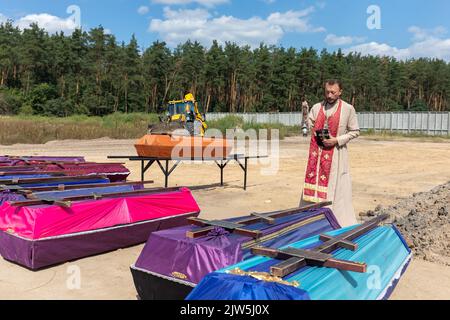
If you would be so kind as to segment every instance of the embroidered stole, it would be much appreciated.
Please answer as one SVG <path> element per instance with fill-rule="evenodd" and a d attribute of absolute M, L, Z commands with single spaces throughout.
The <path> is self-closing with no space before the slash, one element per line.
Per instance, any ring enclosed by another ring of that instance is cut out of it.
<path fill-rule="evenodd" d="M 329 148 L 323 148 L 319 146 L 316 135 L 315 134 L 316 130 L 320 130 L 324 129 L 326 118 L 323 105 L 322 105 L 315 124 L 311 141 L 310 147 L 308 164 L 306 172 L 305 182 L 303 196 L 303 200 L 316 203 L 326 201 L 328 194 L 328 188 L 333 156 L 335 147 Z M 328 120 L 328 126 L 331 137 L 337 137 L 342 106 L 342 100 L 339 100 L 339 105 L 337 110 Z"/>

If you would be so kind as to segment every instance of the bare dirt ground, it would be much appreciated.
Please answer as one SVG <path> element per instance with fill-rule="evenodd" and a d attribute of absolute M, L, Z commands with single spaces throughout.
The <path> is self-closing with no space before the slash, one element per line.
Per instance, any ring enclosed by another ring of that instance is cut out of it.
<path fill-rule="evenodd" d="M 279 171 L 274 175 L 266 175 L 261 171 L 275 162 L 254 163 L 250 165 L 247 193 L 242 190 L 243 172 L 237 165 L 231 164 L 225 170 L 225 187 L 218 186 L 220 170 L 214 165 L 202 164 L 182 164 L 170 178 L 170 185 L 194 187 L 193 193 L 202 210 L 201 216 L 207 218 L 221 218 L 244 215 L 255 211 L 262 212 L 297 207 L 301 193 L 309 141 L 300 137 L 292 137 L 280 142 Z M 372 210 L 379 205 L 389 206 L 415 193 L 428 191 L 450 180 L 450 142 L 422 142 L 417 139 L 405 139 L 390 141 L 377 141 L 366 138 L 360 138 L 349 145 L 355 212 Z M 129 267 L 137 258 L 144 245 L 134 247 L 75 261 L 37 272 L 32 272 L 0 259 L 0 299 L 137 299 Z M 0 154 L 23 155 L 60 155 L 85 156 L 87 160 L 105 162 L 108 155 L 135 155 L 133 140 L 120 140 L 100 139 L 92 141 L 65 141 L 51 142 L 44 145 L 17 145 L 5 147 L 0 146 Z M 417 259 L 412 262 L 393 295 L 391 299 L 450 299 L 450 267 Z M 162 186 L 164 180 L 159 168 L 153 167 L 145 179 L 155 179 L 155 186 Z M 81 289 L 69 289 L 74 270 L 79 270 L 81 277 Z M 130 180 L 139 180 L 139 163 L 126 162 L 132 173 Z"/>

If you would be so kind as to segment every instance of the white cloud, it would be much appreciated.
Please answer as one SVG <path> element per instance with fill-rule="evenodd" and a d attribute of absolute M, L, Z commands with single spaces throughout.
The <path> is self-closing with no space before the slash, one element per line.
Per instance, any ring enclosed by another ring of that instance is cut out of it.
<path fill-rule="evenodd" d="M 310 7 L 300 11 L 293 11 L 291 10 L 285 13 L 278 13 L 280 12 L 273 13 L 267 18 L 268 23 L 282 27 L 285 31 L 296 32 L 322 32 L 326 31 L 324 27 L 314 28 L 309 24 L 307 16 L 314 12 L 314 7 Z"/>
<path fill-rule="evenodd" d="M 355 52 L 360 53 L 363 55 L 386 56 L 391 56 L 395 57 L 399 59 L 404 59 L 408 58 L 410 54 L 409 49 L 400 49 L 391 46 L 387 44 L 375 42 L 369 42 L 371 43 L 366 43 L 354 46 L 348 49 L 344 50 L 345 53 Z"/>
<path fill-rule="evenodd" d="M 0 24 L 3 23 L 5 23 L 7 21 L 7 17 L 4 15 L 0 13 Z"/>
<path fill-rule="evenodd" d="M 411 33 L 413 33 L 413 40 L 416 41 L 420 41 L 428 39 L 434 37 L 440 37 L 444 36 L 447 32 L 447 31 L 444 27 L 440 26 L 430 30 L 428 29 L 424 29 L 416 26 L 412 26 L 407 30 Z"/>
<path fill-rule="evenodd" d="M 444 27 L 439 27 L 432 30 L 428 30 L 413 26 L 407 30 L 413 34 L 412 43 L 408 48 L 399 48 L 383 43 L 374 42 L 366 43 L 351 47 L 345 50 L 346 53 L 353 52 L 357 52 L 364 55 L 387 56 L 392 56 L 398 59 L 405 60 L 405 59 L 426 57 L 427 58 L 436 58 L 450 61 L 450 38 L 443 38 L 447 31 Z"/>
<path fill-rule="evenodd" d="M 74 18 L 75 17 L 62 18 L 45 13 L 39 14 L 30 14 L 13 21 L 13 25 L 18 27 L 23 30 L 24 29 L 29 28 L 30 24 L 37 23 L 39 27 L 44 29 L 48 32 L 51 33 L 62 31 L 66 33 L 72 33 L 78 26 Z M 7 21 L 8 17 L 0 13 L 0 23 Z"/>
<path fill-rule="evenodd" d="M 282 37 L 288 32 L 297 32 L 301 33 L 310 32 L 321 32 L 326 29 L 313 27 L 309 22 L 309 15 L 314 11 L 313 7 L 300 11 L 290 11 L 283 13 L 276 12 L 271 14 L 268 18 L 254 17 L 247 19 L 241 19 L 231 16 L 223 16 L 213 17 L 208 10 L 199 8 L 192 10 L 173 10 L 168 7 L 164 8 L 164 19 L 153 19 L 150 24 L 149 31 L 158 33 L 160 37 L 170 45 L 174 46 L 180 43 L 183 43 L 189 39 L 198 41 L 205 45 L 210 45 L 213 40 L 217 40 L 221 43 L 228 41 L 243 45 L 249 45 L 256 48 L 261 42 L 268 44 L 277 44 Z"/>
<path fill-rule="evenodd" d="M 152 0 L 152 2 L 156 4 L 173 5 L 185 5 L 195 3 L 208 7 L 212 7 L 217 5 L 224 4 L 229 2 L 229 0 Z"/>
<path fill-rule="evenodd" d="M 140 6 L 137 11 L 139 13 L 137 14 L 144 15 L 146 14 L 149 13 L 150 10 L 148 6 Z"/>
<path fill-rule="evenodd" d="M 350 45 L 356 43 L 360 43 L 362 42 L 366 39 L 362 37 L 342 36 L 338 36 L 334 34 L 328 34 L 324 40 L 327 45 L 334 46 L 339 46 Z"/>

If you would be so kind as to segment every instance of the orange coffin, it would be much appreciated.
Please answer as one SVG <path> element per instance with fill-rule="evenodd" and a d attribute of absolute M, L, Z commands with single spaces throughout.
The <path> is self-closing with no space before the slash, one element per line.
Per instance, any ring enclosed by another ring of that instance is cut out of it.
<path fill-rule="evenodd" d="M 165 158 L 211 158 L 226 158 L 231 152 L 232 148 L 230 144 L 226 139 L 216 138 L 210 138 L 183 136 L 155 135 L 146 135 L 139 140 L 135 145 L 137 152 L 140 157 Z"/>

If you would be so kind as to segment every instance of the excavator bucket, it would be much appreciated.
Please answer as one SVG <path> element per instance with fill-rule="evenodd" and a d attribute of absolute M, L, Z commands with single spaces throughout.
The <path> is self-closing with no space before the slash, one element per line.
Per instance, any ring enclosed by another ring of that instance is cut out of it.
<path fill-rule="evenodd" d="M 148 134 L 155 135 L 175 135 L 173 134 L 184 135 L 186 135 L 181 133 L 185 130 L 185 125 L 181 122 L 176 121 L 178 122 L 161 122 L 157 124 L 153 125 L 149 125 L 148 132 Z"/>

